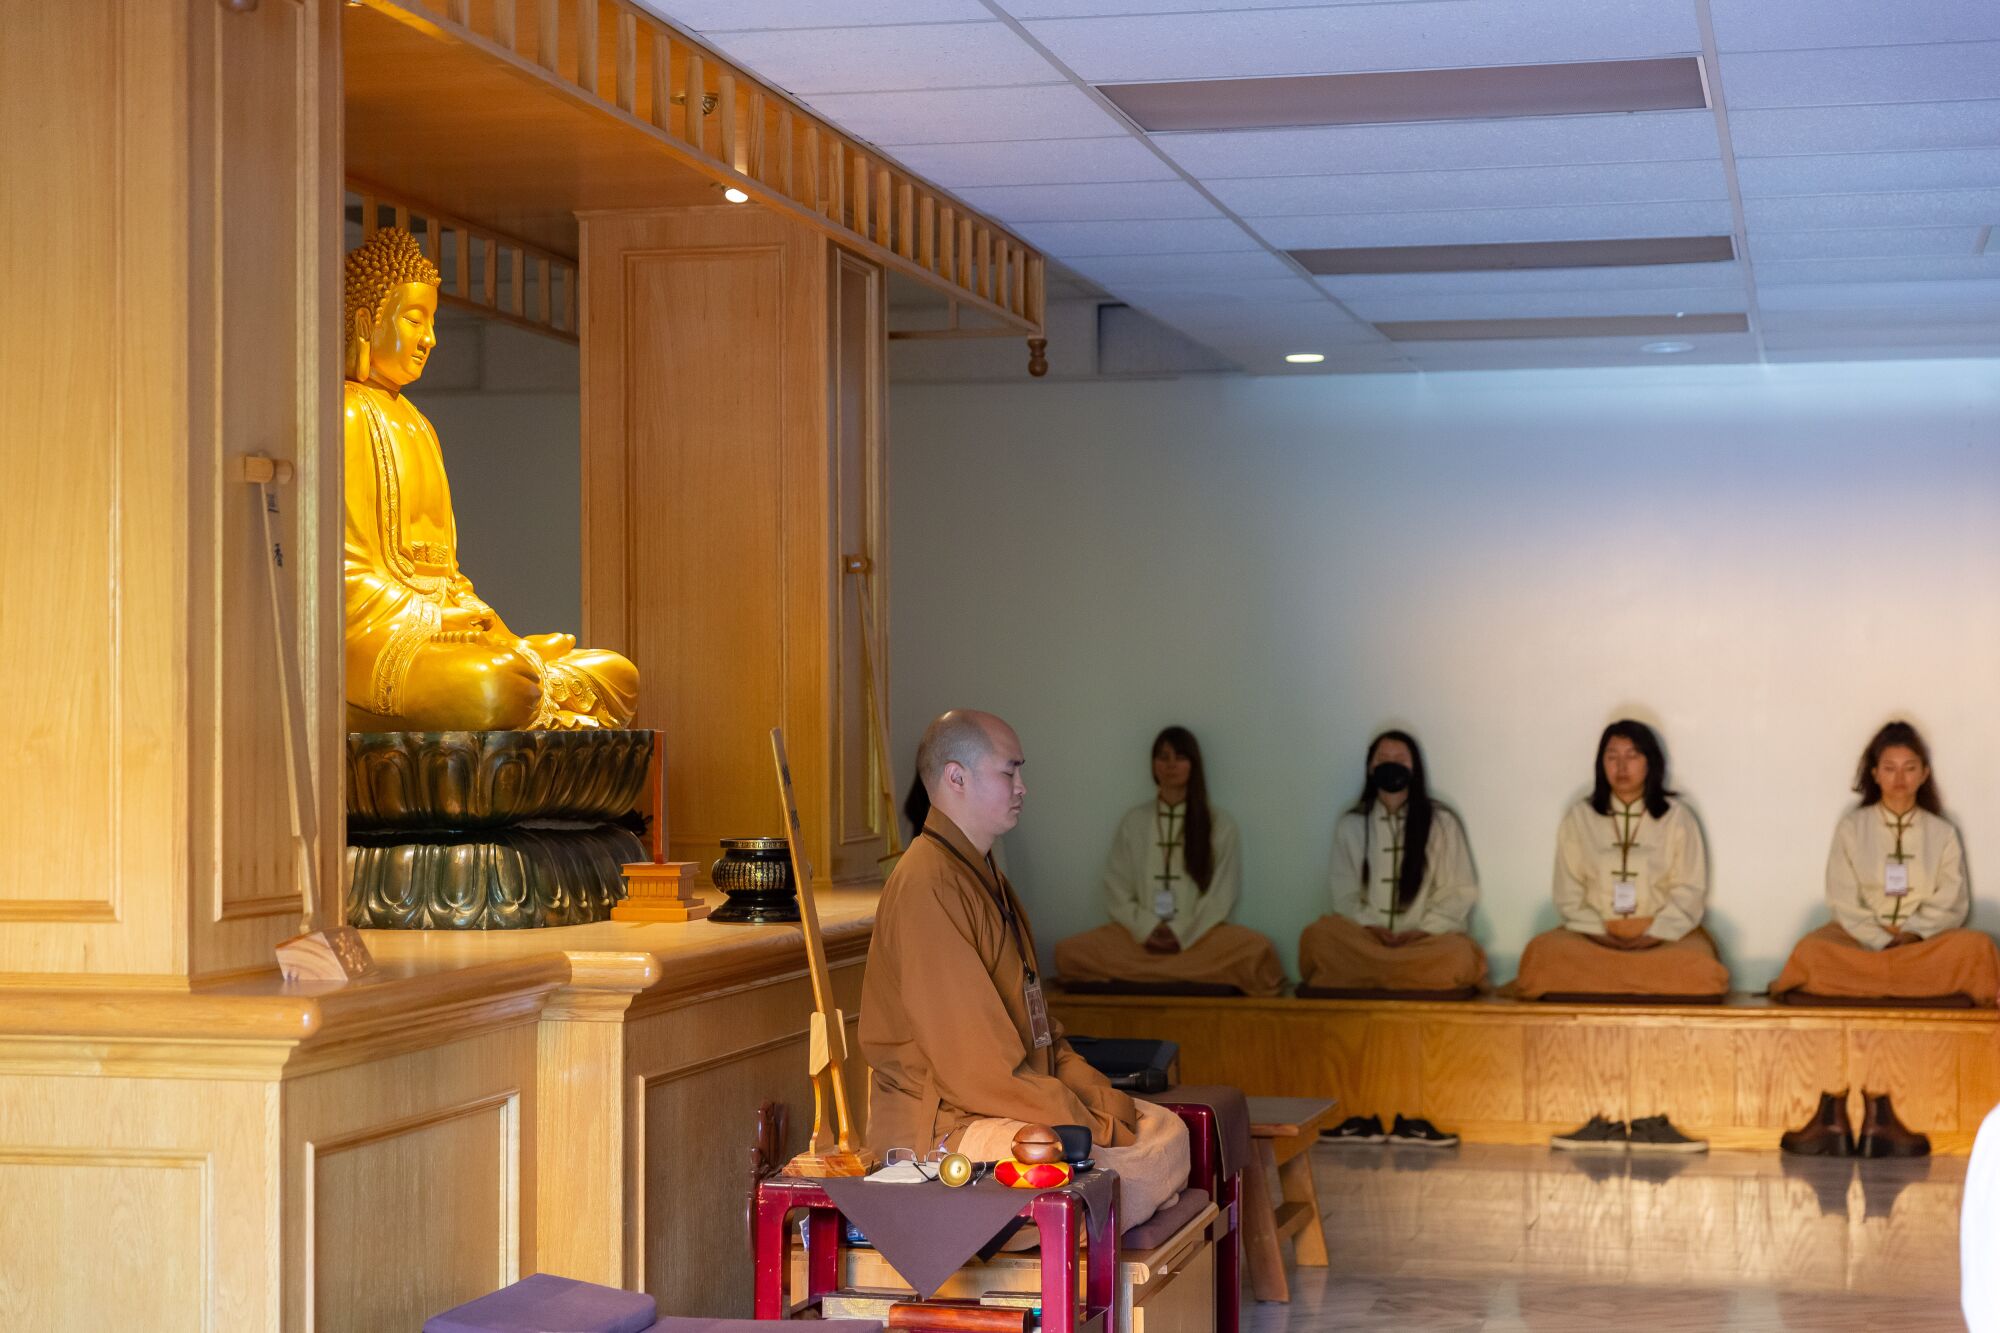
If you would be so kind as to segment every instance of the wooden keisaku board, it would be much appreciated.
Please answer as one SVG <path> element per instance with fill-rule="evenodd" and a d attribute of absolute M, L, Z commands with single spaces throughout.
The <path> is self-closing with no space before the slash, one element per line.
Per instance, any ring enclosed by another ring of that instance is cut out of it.
<path fill-rule="evenodd" d="M 1049 1007 L 1071 1033 L 1178 1041 L 1186 1082 L 1235 1084 L 1251 1095 L 1336 1097 L 1346 1114 L 1421 1115 L 1473 1142 L 1531 1144 L 1585 1122 L 1594 1112 L 1625 1119 L 1662 1113 L 1719 1148 L 1776 1148 L 1779 1134 L 1806 1121 L 1823 1091 L 1866 1090 L 1890 1092 L 1902 1122 L 1930 1135 L 1935 1152 L 1968 1153 L 1982 1117 L 2000 1100 L 2000 1011 L 1981 1010 L 1796 1008 L 1742 995 L 1721 1006 L 1577 1005 L 1486 999 L 1460 1003 L 1354 1000 L 1169 998 L 1055 994 Z"/>

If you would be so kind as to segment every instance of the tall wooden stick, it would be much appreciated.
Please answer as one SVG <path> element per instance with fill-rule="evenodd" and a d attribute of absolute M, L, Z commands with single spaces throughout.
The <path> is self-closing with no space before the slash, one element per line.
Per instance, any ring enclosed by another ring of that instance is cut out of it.
<path fill-rule="evenodd" d="M 770 735 L 777 778 L 788 830 L 790 853 L 798 894 L 814 1004 L 809 1037 L 809 1072 L 815 1092 L 815 1119 L 810 1147 L 785 1167 L 786 1175 L 817 1177 L 864 1175 L 873 1163 L 856 1141 L 845 1079 L 846 1036 L 844 1018 L 835 1001 L 812 886 L 812 867 L 804 854 L 802 832 L 781 728 L 773 728 Z"/>

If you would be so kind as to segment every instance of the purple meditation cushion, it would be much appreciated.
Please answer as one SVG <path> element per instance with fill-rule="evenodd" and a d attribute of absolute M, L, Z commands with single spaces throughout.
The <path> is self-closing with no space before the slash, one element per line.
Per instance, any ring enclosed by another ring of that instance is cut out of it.
<path fill-rule="evenodd" d="M 644 1333 L 657 1318 L 657 1304 L 651 1296 L 547 1274 L 537 1274 L 429 1319 L 423 1326 L 423 1333 Z"/>

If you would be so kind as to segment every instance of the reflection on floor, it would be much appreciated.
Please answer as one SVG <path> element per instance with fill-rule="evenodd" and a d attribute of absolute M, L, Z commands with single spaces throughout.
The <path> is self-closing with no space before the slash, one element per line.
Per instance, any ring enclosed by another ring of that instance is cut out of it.
<path fill-rule="evenodd" d="M 1526 1148 L 1468 1145 L 1456 1150 L 1318 1147 L 1314 1159 L 1331 1259 L 1329 1269 L 1297 1269 L 1291 1305 L 1255 1305 L 1249 1333 L 1316 1333 L 1320 1330 L 1420 1330 L 1424 1333 L 1599 1333 L 1603 1330 L 1896 1330 L 1959 1330 L 1957 1220 L 1964 1158 L 1866 1162 L 1787 1158 L 1775 1152 L 1722 1152 L 1686 1157 L 1598 1157 Z"/>

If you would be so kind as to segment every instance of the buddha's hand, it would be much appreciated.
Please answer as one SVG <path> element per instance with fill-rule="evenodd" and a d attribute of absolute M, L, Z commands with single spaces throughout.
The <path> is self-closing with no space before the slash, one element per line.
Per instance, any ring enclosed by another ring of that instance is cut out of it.
<path fill-rule="evenodd" d="M 527 635 L 524 640 L 536 654 L 546 661 L 551 661 L 559 659 L 575 649 L 577 641 L 573 635 L 562 633 Z"/>
<path fill-rule="evenodd" d="M 511 647 L 482 642 L 464 643 L 441 642 L 424 645 L 413 657 L 405 685 L 402 711 L 406 716 L 432 718 L 449 724 L 438 729 L 501 730 L 524 728 L 537 713 L 542 693 L 541 677 L 535 665 Z"/>

